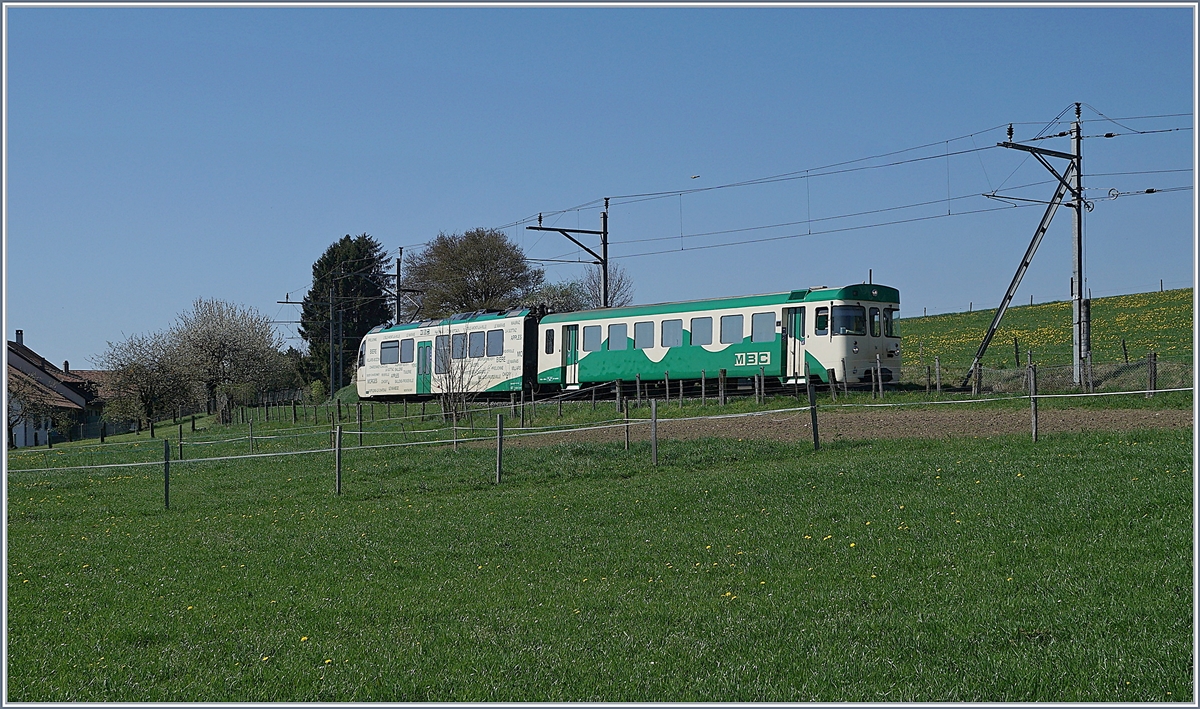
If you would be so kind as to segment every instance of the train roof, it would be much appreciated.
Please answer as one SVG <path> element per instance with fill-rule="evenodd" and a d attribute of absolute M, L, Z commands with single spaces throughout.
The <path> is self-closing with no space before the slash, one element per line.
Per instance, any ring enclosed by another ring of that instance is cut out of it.
<path fill-rule="evenodd" d="M 473 323 L 493 321 L 526 316 L 531 311 L 527 308 L 513 308 L 505 311 L 486 310 L 455 314 L 448 317 L 431 319 L 388 326 L 378 326 L 372 329 L 368 334 L 398 332 L 428 327 L 439 327 L 459 323 Z"/>
<path fill-rule="evenodd" d="M 549 314 L 542 319 L 543 323 L 609 318 L 628 317 L 697 310 L 828 301 L 833 300 L 856 300 L 899 303 L 899 289 L 877 284 L 862 283 L 835 288 L 822 286 L 779 293 L 684 301 Z"/>

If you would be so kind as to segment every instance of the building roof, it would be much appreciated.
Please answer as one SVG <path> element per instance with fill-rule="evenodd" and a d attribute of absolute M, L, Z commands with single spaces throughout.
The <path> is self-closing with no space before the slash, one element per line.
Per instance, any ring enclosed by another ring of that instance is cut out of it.
<path fill-rule="evenodd" d="M 11 362 L 7 368 L 10 394 L 21 384 L 31 387 L 52 407 L 64 409 L 83 410 L 83 407 L 67 398 L 57 391 L 18 369 Z"/>
<path fill-rule="evenodd" d="M 72 403 L 70 408 L 77 408 L 100 403 L 97 382 L 76 372 L 67 371 L 55 365 L 38 353 L 22 343 L 8 340 L 8 363 L 11 370 L 16 362 L 16 369 L 36 382 L 42 387 L 55 391 L 56 395 Z"/>

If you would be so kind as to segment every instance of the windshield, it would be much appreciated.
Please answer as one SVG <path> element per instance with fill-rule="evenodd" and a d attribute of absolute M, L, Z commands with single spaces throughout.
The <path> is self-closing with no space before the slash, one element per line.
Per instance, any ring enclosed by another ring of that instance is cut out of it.
<path fill-rule="evenodd" d="M 861 306 L 841 305 L 836 305 L 832 307 L 833 314 L 833 334 L 840 335 L 853 335 L 866 336 L 866 315 L 865 308 Z"/>

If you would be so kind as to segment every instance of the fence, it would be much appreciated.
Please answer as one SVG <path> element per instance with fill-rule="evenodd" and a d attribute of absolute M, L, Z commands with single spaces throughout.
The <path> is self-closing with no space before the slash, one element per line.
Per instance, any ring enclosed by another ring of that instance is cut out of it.
<path fill-rule="evenodd" d="M 1128 362 L 1092 363 L 1090 368 L 1085 364 L 1082 368 L 1082 381 L 1078 385 L 1074 381 L 1074 369 L 1072 365 L 1038 364 L 1038 390 L 1043 393 L 1059 392 L 1063 393 L 1129 391 L 1192 387 L 1194 379 L 1193 368 L 1190 362 L 1154 360 L 1152 366 L 1147 358 Z M 996 369 L 984 367 L 981 371 L 981 392 L 1000 394 L 1028 392 L 1027 368 L 1023 367 Z M 902 365 L 899 383 L 901 387 L 925 389 L 928 374 L 931 388 L 936 386 L 936 373 L 932 365 Z M 960 386 L 969 376 L 969 365 L 951 365 L 941 364 L 941 380 L 943 390 L 961 390 Z"/>

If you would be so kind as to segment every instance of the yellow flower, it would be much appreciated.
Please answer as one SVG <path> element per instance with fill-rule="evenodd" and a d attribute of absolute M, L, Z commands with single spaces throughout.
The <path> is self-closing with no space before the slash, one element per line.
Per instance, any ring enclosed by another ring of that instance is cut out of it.
<path fill-rule="evenodd" d="M 325 662 L 325 664 L 329 664 L 333 661 L 331 659 L 327 659 L 323 662 Z"/>
<path fill-rule="evenodd" d="M 849 546 L 852 548 L 856 546 L 856 544 L 852 542 Z"/>
<path fill-rule="evenodd" d="M 270 658 L 270 656 L 263 656 L 262 659 L 264 662 L 269 660 Z"/>
<path fill-rule="evenodd" d="M 302 636 L 300 640 L 300 642 L 306 642 L 308 639 L 308 637 L 306 636 Z"/>

